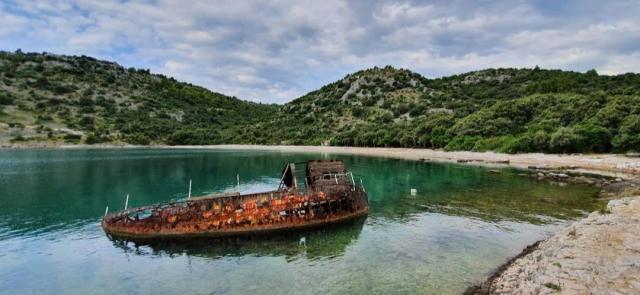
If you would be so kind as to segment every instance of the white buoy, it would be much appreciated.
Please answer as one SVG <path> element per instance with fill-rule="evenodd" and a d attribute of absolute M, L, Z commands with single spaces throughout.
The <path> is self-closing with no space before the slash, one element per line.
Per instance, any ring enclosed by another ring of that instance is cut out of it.
<path fill-rule="evenodd" d="M 239 174 L 237 174 L 237 191 L 240 192 L 240 185 Z"/>
<path fill-rule="evenodd" d="M 129 194 L 127 194 L 125 202 L 124 210 L 127 210 L 128 206 L 129 196 Z"/>
<path fill-rule="evenodd" d="M 190 178 L 189 184 L 188 193 L 188 197 L 190 200 L 191 196 L 192 180 Z"/>
<path fill-rule="evenodd" d="M 416 195 L 417 193 L 417 189 L 412 188 L 410 191 L 411 195 Z"/>
<path fill-rule="evenodd" d="M 108 206 L 106 206 L 104 217 L 105 216 L 108 214 Z"/>

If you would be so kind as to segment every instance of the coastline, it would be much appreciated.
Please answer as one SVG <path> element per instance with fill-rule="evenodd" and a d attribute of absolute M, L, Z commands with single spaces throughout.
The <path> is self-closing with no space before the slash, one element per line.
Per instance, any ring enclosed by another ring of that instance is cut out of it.
<path fill-rule="evenodd" d="M 616 154 L 549 154 L 537 153 L 509 154 L 490 152 L 449 151 L 415 148 L 346 147 L 336 146 L 303 146 L 281 145 L 205 145 L 197 146 L 187 145 L 179 146 L 157 145 L 100 144 L 96 145 L 61 145 L 50 144 L 46 145 L 10 145 L 1 147 L 5 149 L 110 149 L 118 148 L 141 149 L 219 149 L 254 150 L 296 153 L 317 153 L 344 154 L 391 158 L 409 160 L 454 163 L 495 167 L 511 167 L 525 169 L 568 171 L 629 179 L 640 178 L 640 157 L 632 157 Z"/>
<path fill-rule="evenodd" d="M 558 170 L 569 170 L 579 172 L 592 173 L 601 175 L 628 178 L 635 178 L 640 177 L 640 158 L 627 157 L 623 155 L 609 154 L 595 154 L 591 155 L 583 154 L 570 155 L 566 154 L 545 154 L 541 153 L 509 154 L 489 152 L 452 151 L 412 148 L 381 148 L 359 147 L 315 146 L 277 146 L 255 145 L 217 145 L 215 146 L 208 146 L 204 148 L 217 149 L 229 149 L 262 150 L 287 152 L 325 153 L 358 155 L 411 160 L 454 163 L 486 166 L 505 167 L 512 167 L 525 169 Z M 192 146 L 184 146 L 181 148 L 195 148 Z"/>
<path fill-rule="evenodd" d="M 11 146 L 15 149 L 58 149 L 62 150 L 85 149 L 178 149 L 249 150 L 291 153 L 317 153 L 357 155 L 408 160 L 453 163 L 500 168 L 510 167 L 528 170 L 529 176 L 561 182 L 579 182 L 584 180 L 601 188 L 600 198 L 611 200 L 605 211 L 592 213 L 557 233 L 526 248 L 519 254 L 499 266 L 481 282 L 468 288 L 464 294 L 547 294 L 566 291 L 575 292 L 593 287 L 589 282 L 598 282 L 597 288 L 612 287 L 603 282 L 615 279 L 622 284 L 631 284 L 630 290 L 640 291 L 640 284 L 616 270 L 622 268 L 617 262 L 630 259 L 638 264 L 630 264 L 633 271 L 640 270 L 640 243 L 628 243 L 640 234 L 640 158 L 611 154 L 544 154 L 540 153 L 518 154 L 505 154 L 490 152 L 447 151 L 426 149 L 400 148 L 379 148 L 307 146 L 226 145 L 182 146 L 152 145 L 148 146 L 122 145 L 104 145 L 93 145 Z M 613 253 L 607 253 L 611 246 L 597 237 L 606 236 L 608 240 L 623 241 L 616 244 L 624 248 Z M 634 204 L 631 209 L 618 209 L 630 203 Z M 551 280 L 549 276 L 561 276 L 562 280 Z M 626 212 L 623 218 L 615 218 L 619 212 Z M 574 250 L 573 254 L 562 253 L 567 249 Z M 570 233 L 578 227 L 576 238 Z M 559 273 L 558 265 L 566 265 Z M 598 257 L 598 263 L 594 264 L 593 257 Z M 629 219 L 638 224 L 629 224 Z"/>
<path fill-rule="evenodd" d="M 469 287 L 463 294 L 468 295 L 507 294 L 608 294 L 610 290 L 616 290 L 616 294 L 637 294 L 640 290 L 640 240 L 636 239 L 640 232 L 640 191 L 636 190 L 634 196 L 611 200 L 605 210 L 593 212 L 586 217 L 574 223 L 546 239 L 526 247 L 523 252 L 502 265 L 482 283 Z"/>
<path fill-rule="evenodd" d="M 562 182 L 582 182 L 601 187 L 600 199 L 612 199 L 603 212 L 594 212 L 554 235 L 529 246 L 497 268 L 482 284 L 470 287 L 467 293 L 485 290 L 485 294 L 551 294 L 563 290 L 578 293 L 594 288 L 600 290 L 627 288 L 625 290 L 640 291 L 640 285 L 628 287 L 628 283 L 634 284 L 635 273 L 640 273 L 633 263 L 620 265 L 619 261 L 631 259 L 640 265 L 640 243 L 630 244 L 640 233 L 640 227 L 626 222 L 631 215 L 640 216 L 640 190 L 640 158 L 609 154 L 598 154 L 594 155 L 578 154 L 571 155 L 534 153 L 526 154 L 505 154 L 490 152 L 447 151 L 426 149 L 309 146 L 220 145 L 203 147 L 185 146 L 179 148 L 233 149 L 238 150 L 261 150 L 292 153 L 322 153 L 358 155 L 420 161 L 442 162 L 495 167 L 511 167 L 530 170 L 530 176 Z M 602 241 L 601 235 L 617 241 L 616 253 L 607 253 L 612 244 Z M 566 233 L 579 230 L 576 240 Z M 621 209 L 631 200 L 634 206 Z M 548 276 L 559 276 L 563 279 L 550 280 Z M 574 250 L 570 254 L 560 252 L 565 249 Z M 541 253 L 548 259 L 540 262 Z M 559 271 L 557 265 L 566 265 Z M 620 218 L 620 212 L 627 213 Z M 630 267 L 636 271 L 629 272 Z M 522 277 L 521 273 L 529 274 Z"/>

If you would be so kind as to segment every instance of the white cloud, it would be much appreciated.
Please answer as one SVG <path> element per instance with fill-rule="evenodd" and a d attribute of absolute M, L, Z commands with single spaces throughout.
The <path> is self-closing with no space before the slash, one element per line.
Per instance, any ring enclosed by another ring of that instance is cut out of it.
<path fill-rule="evenodd" d="M 21 32 L 24 27 L 28 24 L 28 19 L 24 17 L 10 14 L 0 11 L 0 36 L 10 36 L 11 34 L 15 34 Z"/>
<path fill-rule="evenodd" d="M 608 74 L 610 75 L 622 73 L 637 73 L 640 68 L 640 52 L 635 52 L 630 55 L 618 55 L 610 57 L 607 63 L 603 66 L 599 68 L 599 74 Z"/>
<path fill-rule="evenodd" d="M 605 3 L 593 0 L 553 2 L 500 1 L 486 2 L 448 1 L 432 1 L 427 4 L 417 1 L 287 1 L 185 1 L 173 0 L 95 1 L 87 0 L 39 1 L 6 1 L 0 4 L 0 43 L 3 50 L 47 51 L 65 54 L 86 54 L 119 62 L 127 67 L 134 66 L 146 68 L 223 93 L 246 99 L 268 102 L 285 102 L 359 69 L 389 64 L 414 70 L 429 76 L 438 76 L 491 67 L 530 67 L 535 66 L 580 70 L 595 68 L 602 73 L 613 74 L 637 70 L 640 63 L 640 23 L 635 16 L 640 15 L 640 7 L 632 1 Z"/>

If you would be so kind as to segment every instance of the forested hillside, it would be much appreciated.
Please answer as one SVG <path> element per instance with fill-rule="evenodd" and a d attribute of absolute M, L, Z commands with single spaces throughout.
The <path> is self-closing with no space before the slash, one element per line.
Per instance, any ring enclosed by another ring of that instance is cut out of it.
<path fill-rule="evenodd" d="M 308 94 L 284 106 L 279 125 L 284 126 L 282 133 L 276 135 L 296 144 L 317 144 L 328 139 L 335 145 L 415 147 L 442 148 L 449 150 L 492 150 L 506 152 L 598 152 L 640 150 L 640 75 L 601 76 L 594 71 L 583 73 L 534 69 L 491 69 L 438 79 L 427 79 L 409 71 L 388 68 L 374 68 L 349 75 L 343 79 Z"/>
<path fill-rule="evenodd" d="M 389 67 L 368 69 L 354 73 L 283 105 L 263 105 L 240 100 L 143 70 L 127 69 L 116 64 L 85 57 L 69 57 L 44 54 L 0 53 L 0 142 L 26 143 L 39 142 L 166 144 L 217 144 L 221 143 L 337 145 L 442 148 L 449 150 L 464 150 L 514 152 L 623 152 L 640 150 L 640 74 L 628 74 L 613 76 L 598 75 L 594 70 L 584 73 L 537 69 L 491 69 L 436 79 L 428 79 L 410 71 Z"/>
<path fill-rule="evenodd" d="M 87 143 L 122 142 L 137 144 L 165 143 L 172 144 L 210 144 L 251 140 L 240 136 L 245 125 L 266 120 L 278 107 L 244 101 L 160 75 L 150 74 L 148 70 L 127 69 L 115 64 L 84 56 L 70 57 L 45 54 L 6 53 L 0 53 L 0 141 L 25 142 Z"/>

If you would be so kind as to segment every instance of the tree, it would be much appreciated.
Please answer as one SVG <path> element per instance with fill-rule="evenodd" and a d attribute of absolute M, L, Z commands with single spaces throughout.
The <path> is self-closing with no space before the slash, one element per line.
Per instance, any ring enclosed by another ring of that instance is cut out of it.
<path fill-rule="evenodd" d="M 629 115 L 623 122 L 620 128 L 620 133 L 613 139 L 613 144 L 616 149 L 620 151 L 640 151 L 640 115 Z"/>
<path fill-rule="evenodd" d="M 393 121 L 394 117 L 392 113 L 388 111 L 385 111 L 381 116 L 380 118 L 381 122 L 385 123 L 389 123 Z"/>
<path fill-rule="evenodd" d="M 592 152 L 605 152 L 609 150 L 611 146 L 611 134 L 608 129 L 602 126 L 589 122 L 590 123 L 580 124 L 575 127 L 575 133 L 578 138 L 578 143 L 579 150 L 583 151 Z"/>
<path fill-rule="evenodd" d="M 565 153 L 570 152 L 574 152 L 577 150 L 577 146 L 579 142 L 579 137 L 575 133 L 573 129 L 569 127 L 560 127 L 556 132 L 551 135 L 550 145 L 553 151 L 558 152 Z"/>
<path fill-rule="evenodd" d="M 0 105 L 12 105 L 14 101 L 14 99 L 10 93 L 0 93 Z"/>

